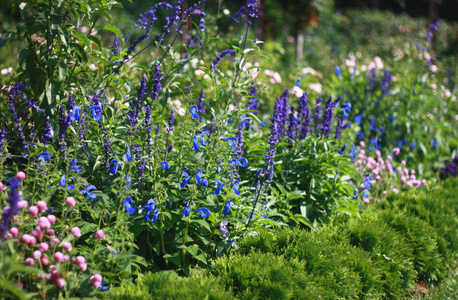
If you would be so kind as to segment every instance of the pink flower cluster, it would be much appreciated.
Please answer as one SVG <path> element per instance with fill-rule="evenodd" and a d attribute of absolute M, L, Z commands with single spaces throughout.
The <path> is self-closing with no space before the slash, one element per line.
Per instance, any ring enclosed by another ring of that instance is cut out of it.
<path fill-rule="evenodd" d="M 38 279 L 47 281 L 53 283 L 60 288 L 65 287 L 67 275 L 60 272 L 59 270 L 71 270 L 69 263 L 73 263 L 83 272 L 87 270 L 86 260 L 84 256 L 78 256 L 71 258 L 73 247 L 72 243 L 67 241 L 63 242 L 59 238 L 62 234 L 57 235 L 55 231 L 52 227 L 57 220 L 56 216 L 50 214 L 45 216 L 47 205 L 45 201 L 39 201 L 34 205 L 30 206 L 27 213 L 23 213 L 13 216 L 11 226 L 5 238 L 8 239 L 13 238 L 17 245 L 17 248 L 21 250 L 24 256 L 26 265 L 40 267 L 44 271 L 36 276 Z M 99 273 L 91 277 L 91 281 L 96 288 L 100 286 L 103 278 Z M 75 238 L 79 238 L 82 235 L 80 227 L 73 227 L 70 231 Z M 28 201 L 24 200 L 19 200 L 18 207 L 23 211 L 27 209 Z M 67 197 L 66 204 L 70 206 L 75 206 L 75 199 L 72 197 Z M 98 230 L 95 234 L 96 237 L 101 239 L 105 238 L 104 230 Z M 25 173 L 19 171 L 17 178 L 25 179 Z M 68 264 L 64 267 L 58 267 L 58 264 Z M 4 186 L 0 181 L 1 186 L 0 189 Z M 36 225 L 29 226 L 35 222 Z M 6 211 L 10 207 L 5 207 Z"/>
<path fill-rule="evenodd" d="M 416 178 L 416 171 L 413 169 L 409 170 L 406 166 L 406 161 L 404 160 L 399 163 L 396 162 L 391 155 L 387 155 L 384 159 L 378 149 L 375 153 L 375 157 L 368 156 L 364 148 L 366 144 L 361 140 L 360 145 L 361 149 L 355 160 L 356 170 L 360 173 L 370 175 L 373 179 L 369 181 L 372 186 L 371 192 L 375 189 L 379 197 L 386 195 L 390 192 L 396 194 L 403 188 L 407 188 L 418 187 L 422 185 L 427 185 L 427 181 L 425 179 L 421 180 Z M 392 150 L 392 154 L 395 156 L 399 155 L 401 150 L 397 147 Z M 369 205 L 370 200 L 366 198 L 364 202 Z M 379 201 L 381 198 L 375 198 L 374 201 Z M 365 185 L 363 184 L 360 189 L 363 189 Z"/>

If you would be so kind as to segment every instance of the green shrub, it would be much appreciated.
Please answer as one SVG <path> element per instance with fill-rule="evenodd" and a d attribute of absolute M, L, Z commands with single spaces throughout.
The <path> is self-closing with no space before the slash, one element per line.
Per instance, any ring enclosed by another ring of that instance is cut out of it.
<path fill-rule="evenodd" d="M 282 228 L 274 232 L 262 231 L 257 236 L 247 237 L 239 243 L 238 253 L 247 254 L 253 249 L 278 255 L 283 255 L 288 259 L 300 259 L 306 261 L 305 270 L 314 281 L 328 290 L 345 299 L 351 298 L 376 299 L 382 297 L 382 292 L 381 270 L 373 263 L 365 252 L 346 243 L 335 241 L 329 233 L 325 231 L 310 232 L 294 228 Z"/>
<path fill-rule="evenodd" d="M 400 299 L 414 288 L 417 275 L 413 265 L 413 249 L 409 247 L 402 235 L 381 222 L 364 218 L 360 219 L 353 218 L 345 222 L 337 221 L 335 226 L 328 226 L 323 229 L 330 232 L 337 241 L 350 244 L 353 246 L 360 248 L 369 253 L 377 268 L 382 270 L 381 280 L 386 297 L 390 299 Z"/>
<path fill-rule="evenodd" d="M 213 264 L 210 269 L 213 274 L 219 277 L 228 288 L 232 288 L 235 295 L 241 299 L 335 299 L 339 297 L 334 291 L 316 283 L 313 278 L 304 273 L 306 262 L 296 258 L 290 259 L 283 256 L 270 253 L 264 253 L 252 250 L 246 255 L 236 253 L 229 256 L 219 258 Z M 352 285 L 347 288 L 351 289 Z"/>
<path fill-rule="evenodd" d="M 167 271 L 158 273 L 148 273 L 140 277 L 135 284 L 129 283 L 124 283 L 119 287 L 104 295 L 104 299 L 179 299 L 235 299 L 229 292 L 226 292 L 218 280 L 214 278 L 195 276 L 185 278 L 178 276 L 174 271 Z"/>
<path fill-rule="evenodd" d="M 445 251 L 444 247 L 445 242 L 427 222 L 416 217 L 408 215 L 394 209 L 392 210 L 387 210 L 376 213 L 375 217 L 400 233 L 406 239 L 407 243 L 413 250 L 415 270 L 418 272 L 418 279 L 426 281 L 435 281 L 440 280 L 443 276 L 445 268 L 443 258 L 440 253 Z"/>

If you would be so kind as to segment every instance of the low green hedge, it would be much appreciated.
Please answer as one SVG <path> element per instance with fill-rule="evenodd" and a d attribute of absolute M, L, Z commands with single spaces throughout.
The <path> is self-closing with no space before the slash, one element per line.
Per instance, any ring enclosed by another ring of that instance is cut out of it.
<path fill-rule="evenodd" d="M 175 273 L 148 274 L 143 276 L 134 284 L 126 284 L 110 292 L 108 298 L 137 299 L 152 297 L 156 299 L 365 299 L 404 299 L 411 293 L 417 282 L 422 281 L 430 283 L 437 282 L 450 273 L 450 268 L 456 267 L 458 247 L 458 193 L 455 187 L 458 180 L 449 180 L 427 190 L 407 193 L 390 197 L 386 201 L 369 206 L 363 213 L 361 218 L 340 215 L 314 232 L 298 228 L 286 227 L 273 230 L 263 230 L 252 236 L 236 241 L 234 251 L 229 255 L 216 259 L 208 270 L 198 272 L 187 278 L 181 278 Z"/>

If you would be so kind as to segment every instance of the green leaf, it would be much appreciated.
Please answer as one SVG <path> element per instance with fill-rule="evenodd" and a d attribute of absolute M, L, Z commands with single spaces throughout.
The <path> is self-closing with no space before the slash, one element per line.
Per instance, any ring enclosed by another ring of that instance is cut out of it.
<path fill-rule="evenodd" d="M 68 69 L 67 65 L 66 64 L 61 62 L 60 64 L 59 62 L 59 79 L 62 83 L 64 81 L 67 75 Z"/>
<path fill-rule="evenodd" d="M 178 266 L 181 266 L 181 258 L 180 253 L 175 253 L 171 254 L 166 254 L 162 257 L 165 259 L 166 259 L 171 262 Z"/>
<path fill-rule="evenodd" d="M 107 25 L 105 26 L 98 29 L 100 29 L 107 30 L 112 32 L 118 36 L 122 43 L 123 44 L 124 44 L 124 40 L 123 35 L 120 29 L 117 27 L 113 25 Z"/>

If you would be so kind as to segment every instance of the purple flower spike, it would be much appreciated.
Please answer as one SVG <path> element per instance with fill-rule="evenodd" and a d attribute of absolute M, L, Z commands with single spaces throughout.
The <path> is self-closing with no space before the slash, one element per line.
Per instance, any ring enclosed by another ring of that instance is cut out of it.
<path fill-rule="evenodd" d="M 224 239 L 225 238 L 228 236 L 228 230 L 226 226 L 228 225 L 228 221 L 222 221 L 217 227 L 217 229 Z"/>

